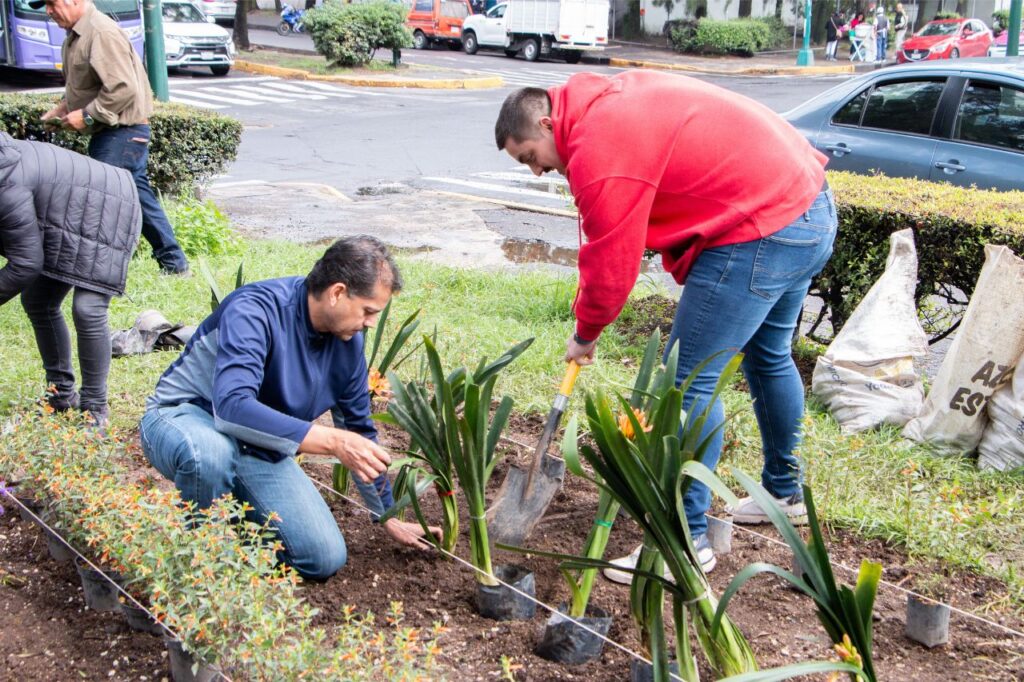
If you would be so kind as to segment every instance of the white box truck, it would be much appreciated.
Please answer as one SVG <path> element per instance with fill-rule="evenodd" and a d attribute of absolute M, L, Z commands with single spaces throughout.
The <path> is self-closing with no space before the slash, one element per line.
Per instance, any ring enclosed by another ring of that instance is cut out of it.
<path fill-rule="evenodd" d="M 584 51 L 602 51 L 607 44 L 610 0 L 507 0 L 482 15 L 475 15 L 466 20 L 464 31 L 473 35 L 464 35 L 464 47 L 470 55 L 480 47 L 501 48 L 510 58 L 521 53 L 526 60 L 534 61 L 541 55 L 560 56 L 570 63 L 578 63 Z"/>

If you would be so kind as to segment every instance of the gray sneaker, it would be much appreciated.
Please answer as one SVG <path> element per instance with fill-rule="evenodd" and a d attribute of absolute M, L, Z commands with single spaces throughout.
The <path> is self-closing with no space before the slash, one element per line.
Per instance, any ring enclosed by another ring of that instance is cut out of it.
<path fill-rule="evenodd" d="M 709 573 L 715 568 L 717 561 L 706 534 L 702 534 L 694 537 L 694 543 L 701 566 L 705 574 Z M 633 576 L 630 572 L 614 568 L 605 568 L 602 572 L 606 579 L 619 584 L 631 584 Z M 636 566 L 641 548 L 641 546 L 637 546 L 629 555 L 611 560 L 610 563 L 616 566 L 632 569 Z M 666 568 L 664 577 L 669 580 L 673 579 L 671 574 Z"/>
<path fill-rule="evenodd" d="M 772 521 L 758 503 L 751 497 L 746 497 L 739 500 L 736 505 L 727 507 L 727 513 L 732 515 L 734 523 L 748 525 L 768 524 Z M 803 501 L 802 492 L 799 491 L 790 496 L 782 498 L 771 496 L 774 502 L 794 525 L 805 525 L 807 521 L 807 511 Z"/>

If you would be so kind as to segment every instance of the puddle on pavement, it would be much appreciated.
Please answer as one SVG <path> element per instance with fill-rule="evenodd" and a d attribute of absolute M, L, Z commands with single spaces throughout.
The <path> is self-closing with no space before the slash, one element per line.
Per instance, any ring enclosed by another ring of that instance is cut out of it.
<path fill-rule="evenodd" d="M 572 248 L 559 247 L 543 241 L 507 238 L 501 243 L 501 248 L 506 258 L 510 261 L 517 264 L 538 263 L 545 263 L 566 266 L 575 266 L 577 262 L 578 249 Z"/>

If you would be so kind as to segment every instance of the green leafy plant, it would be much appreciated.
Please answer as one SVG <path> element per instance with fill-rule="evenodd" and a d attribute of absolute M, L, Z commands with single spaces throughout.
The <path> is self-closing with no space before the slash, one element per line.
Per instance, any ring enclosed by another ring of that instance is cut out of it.
<path fill-rule="evenodd" d="M 810 488 L 802 487 L 807 508 L 810 537 L 806 544 L 786 516 L 757 482 L 742 471 L 734 470 L 733 475 L 766 513 L 792 551 L 803 573 L 799 576 L 775 565 L 761 562 L 750 564 L 736 575 L 723 594 L 712 623 L 712 632 L 717 632 L 730 600 L 749 579 L 763 573 L 771 573 L 787 581 L 814 601 L 818 617 L 841 659 L 859 670 L 850 677 L 857 675 L 871 682 L 877 680 L 872 657 L 873 607 L 882 570 L 881 564 L 865 560 L 861 564 L 854 589 L 836 582 L 824 540 Z"/>
<path fill-rule="evenodd" d="M 229 255 L 238 255 L 242 249 L 241 239 L 232 227 L 228 218 L 211 200 L 201 201 L 190 194 L 185 194 L 175 199 L 163 200 L 162 204 L 169 220 L 173 226 L 175 235 L 184 252 L 190 257 Z"/>
<path fill-rule="evenodd" d="M 934 15 L 934 20 L 959 19 L 963 18 L 958 12 L 954 11 L 939 11 Z"/>
<path fill-rule="evenodd" d="M 210 304 L 211 306 L 211 312 L 215 311 L 230 291 L 224 292 L 221 288 L 208 263 L 203 258 L 199 258 L 198 262 L 200 272 L 210 288 L 211 296 Z M 233 290 L 239 288 L 245 284 L 244 269 L 244 264 L 240 262 L 235 274 L 235 285 Z"/>
<path fill-rule="evenodd" d="M 696 22 L 680 22 L 674 25 L 670 32 L 670 38 L 673 48 L 680 52 L 708 54 L 732 54 L 746 57 L 750 57 L 759 52 L 777 47 L 780 35 L 774 23 L 759 19 L 742 19 L 720 20 L 702 18 Z"/>
<path fill-rule="evenodd" d="M 996 31 L 997 35 L 1009 27 L 1009 9 L 995 10 L 992 15 L 993 23 L 993 27 Z"/>
<path fill-rule="evenodd" d="M 329 63 L 341 66 L 362 66 L 370 62 L 376 50 L 382 48 L 395 51 L 412 45 L 411 33 L 404 23 L 408 10 L 404 4 L 388 2 L 375 2 L 356 4 L 345 4 L 329 2 L 305 13 L 304 24 L 312 39 L 316 49 Z"/>
<path fill-rule="evenodd" d="M 496 430 L 494 444 L 475 430 L 464 440 L 461 432 L 463 420 L 475 428 L 481 428 L 479 419 L 486 419 L 491 392 L 498 373 L 532 344 L 532 338 L 517 344 L 491 363 L 482 360 L 471 374 L 464 366 L 445 375 L 434 341 L 428 336 L 423 337 L 425 356 L 433 386 L 432 395 L 424 381 L 412 381 L 404 384 L 392 370 L 388 376 L 394 394 L 386 414 L 375 415 L 375 419 L 398 426 L 409 434 L 412 446 L 407 454 L 427 470 L 413 475 L 416 481 L 422 476 L 434 483 L 442 506 L 443 548 L 450 553 L 457 544 L 459 523 L 454 483 L 457 475 L 463 487 L 476 485 L 482 477 L 485 485 L 493 467 L 494 447 L 500 428 Z M 382 520 L 396 515 L 411 504 L 422 524 L 426 526 L 415 494 L 417 487 L 409 486 L 409 495 L 397 500 Z M 482 515 L 483 511 L 474 511 L 478 502 L 482 505 L 483 487 L 478 501 L 473 490 L 466 490 L 471 515 Z M 471 397 L 477 402 L 472 413 L 467 402 L 460 415 L 454 410 Z M 471 544 L 475 536 L 479 539 L 479 525 L 486 534 L 486 523 L 480 520 L 475 531 L 471 530 Z M 480 391 L 486 391 L 488 402 L 480 406 Z M 482 470 L 478 458 L 487 459 Z M 499 425 L 499 415 L 495 413 L 494 425 Z M 474 545 L 474 557 L 478 548 L 478 540 Z M 504 426 L 505 415 L 499 426 Z"/>

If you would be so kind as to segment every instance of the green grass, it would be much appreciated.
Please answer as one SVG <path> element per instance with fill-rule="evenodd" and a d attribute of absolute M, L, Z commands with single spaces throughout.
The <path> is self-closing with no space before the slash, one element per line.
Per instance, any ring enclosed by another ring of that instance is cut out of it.
<path fill-rule="evenodd" d="M 852 436 L 842 435 L 833 419 L 812 401 L 808 410 L 802 454 L 807 463 L 807 476 L 824 517 L 831 523 L 851 528 L 864 537 L 878 537 L 904 545 L 914 556 L 937 559 L 1005 580 L 1018 607 L 1024 604 L 1024 480 L 1023 476 L 977 471 L 972 461 L 932 456 L 925 448 L 904 442 L 894 428 Z M 395 301 L 394 319 L 400 320 L 417 308 L 423 308 L 422 333 L 438 330 L 438 346 L 446 365 L 477 362 L 481 356 L 494 357 L 518 341 L 531 336 L 537 340 L 527 352 L 502 373 L 497 392 L 512 395 L 518 411 L 546 413 L 561 376 L 565 340 L 572 330 L 571 302 L 576 280 L 542 272 L 507 273 L 452 269 L 406 256 L 399 257 L 407 288 Z M 128 295 L 112 302 L 111 328 L 129 328 L 140 311 L 155 307 L 173 322 L 198 323 L 209 311 L 209 290 L 201 276 L 185 279 L 161 276 L 153 260 L 143 256 L 132 261 Z M 0 307 L 0 415 L 9 412 L 15 404 L 37 398 L 44 391 L 43 374 L 30 326 L 17 300 Z M 242 256 L 219 256 L 206 259 L 225 290 L 230 290 L 239 261 L 244 260 L 247 281 L 305 273 L 325 247 L 260 241 L 244 243 Z M 110 378 L 110 400 L 115 428 L 133 428 L 143 411 L 145 398 L 175 354 L 154 353 L 143 356 L 113 360 Z M 628 345 L 613 330 L 607 331 L 599 347 L 599 363 L 582 371 L 577 390 L 631 386 L 642 347 Z M 748 395 L 731 389 L 726 395 L 731 445 L 722 461 L 756 475 L 760 470 L 760 442 Z M 406 378 L 416 371 L 415 361 L 399 369 Z M 571 404 L 576 411 L 583 401 L 576 399 Z"/>

